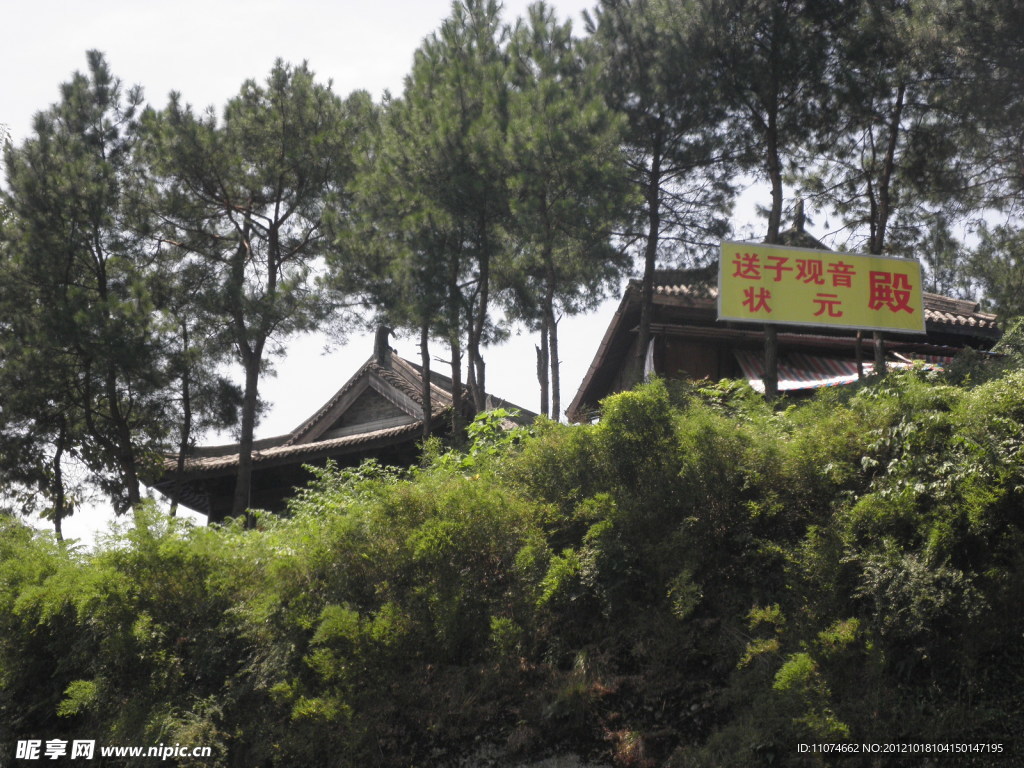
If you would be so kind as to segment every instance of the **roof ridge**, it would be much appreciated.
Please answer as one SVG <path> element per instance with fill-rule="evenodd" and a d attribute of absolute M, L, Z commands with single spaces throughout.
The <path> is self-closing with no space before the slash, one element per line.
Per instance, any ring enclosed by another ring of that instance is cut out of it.
<path fill-rule="evenodd" d="M 369 358 L 332 397 L 311 416 L 292 431 L 283 445 L 296 445 L 329 414 L 341 399 L 368 373 L 373 373 L 396 388 L 422 407 L 422 391 L 418 385 L 422 380 L 422 375 L 415 365 L 397 354 L 392 354 L 390 367 L 381 365 L 373 355 Z M 432 394 L 439 395 L 436 399 L 432 397 L 432 414 L 435 415 L 451 405 L 451 394 L 431 380 Z"/>
<path fill-rule="evenodd" d="M 283 445 L 294 445 L 326 416 L 343 396 L 354 387 L 356 382 L 368 371 L 378 366 L 375 357 L 371 356 L 348 380 L 339 390 L 312 415 L 291 431 L 289 439 Z"/>
<path fill-rule="evenodd" d="M 421 367 L 399 356 L 395 355 L 392 362 L 398 362 L 408 376 L 403 376 L 392 370 L 388 372 L 404 384 L 400 388 L 418 404 L 423 406 L 422 389 L 423 375 Z M 435 380 L 434 372 L 431 372 L 429 383 L 431 390 L 432 411 L 436 411 L 439 407 L 443 409 L 451 404 L 452 398 L 451 392 L 438 385 Z M 436 393 L 442 399 L 438 400 L 432 396 Z"/>

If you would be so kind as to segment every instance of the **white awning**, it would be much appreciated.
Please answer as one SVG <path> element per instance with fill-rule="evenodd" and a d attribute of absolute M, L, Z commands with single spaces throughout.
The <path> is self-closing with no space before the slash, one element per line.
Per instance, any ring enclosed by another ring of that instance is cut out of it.
<path fill-rule="evenodd" d="M 833 386 L 851 383 L 858 380 L 857 364 L 855 361 L 815 356 L 804 353 L 788 353 L 780 357 L 778 365 L 778 388 L 780 392 Z M 764 392 L 764 357 L 761 353 L 737 350 L 735 354 L 745 377 L 756 391 Z M 864 375 L 870 375 L 873 370 L 873 363 L 864 361 Z"/>
<path fill-rule="evenodd" d="M 812 355 L 805 353 L 791 352 L 780 356 L 778 367 L 778 388 L 779 392 L 810 389 L 848 384 L 858 380 L 857 361 Z M 764 358 L 762 353 L 738 350 L 734 353 L 745 377 L 756 391 L 763 392 Z M 951 361 L 952 357 L 927 355 L 896 355 L 897 361 L 887 361 L 887 366 L 894 369 L 905 368 L 922 363 L 931 368 L 940 368 Z M 874 370 L 873 360 L 864 360 L 863 365 L 864 376 L 870 376 Z"/>

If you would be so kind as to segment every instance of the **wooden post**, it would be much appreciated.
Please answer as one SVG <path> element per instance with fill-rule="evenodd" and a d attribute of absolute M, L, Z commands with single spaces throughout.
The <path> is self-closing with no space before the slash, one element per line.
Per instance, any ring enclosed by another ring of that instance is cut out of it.
<path fill-rule="evenodd" d="M 855 357 L 857 365 L 857 370 L 858 380 L 864 380 L 863 348 L 862 344 L 863 336 L 863 332 L 859 330 L 856 332 L 855 349 Z"/>
<path fill-rule="evenodd" d="M 424 441 L 430 437 L 433 415 L 430 380 L 431 380 L 429 345 L 429 332 L 430 326 L 429 322 L 425 321 L 421 324 L 420 343 L 422 378 L 421 392 L 423 428 L 421 434 Z"/>
<path fill-rule="evenodd" d="M 763 382 L 765 390 L 765 396 L 768 401 L 772 401 L 778 398 L 778 350 L 777 327 L 768 323 L 765 327 L 764 354 L 764 369 Z"/>
<path fill-rule="evenodd" d="M 873 331 L 874 352 L 875 374 L 882 375 L 886 374 L 886 366 L 884 341 L 882 333 L 878 331 Z"/>

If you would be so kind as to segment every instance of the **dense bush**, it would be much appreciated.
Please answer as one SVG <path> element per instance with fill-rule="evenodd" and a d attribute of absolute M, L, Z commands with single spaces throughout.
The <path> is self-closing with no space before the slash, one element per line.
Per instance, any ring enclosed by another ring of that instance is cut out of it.
<path fill-rule="evenodd" d="M 827 391 L 808 401 L 771 408 L 741 384 L 673 388 L 656 381 L 606 401 L 600 423 L 584 427 L 539 422 L 530 433 L 501 434 L 494 419 L 476 424 L 467 454 L 428 445 L 422 466 L 404 472 L 368 464 L 356 470 L 327 469 L 293 501 L 289 518 L 262 516 L 258 527 L 192 528 L 147 510 L 90 554 L 56 543 L 10 519 L 0 524 L 0 743 L 9 753 L 17 739 L 84 738 L 110 744 L 212 745 L 215 756 L 194 765 L 285 766 L 452 765 L 487 746 L 493 759 L 511 762 L 569 750 L 618 766 L 729 766 L 830 764 L 831 756 L 798 754 L 798 743 L 1001 743 L 1012 757 L 1024 725 L 1024 373 L 1009 371 L 985 382 L 962 374 L 955 384 L 912 370 L 860 388 Z M 996 755 L 939 755 L 943 765 L 989 765 Z M 874 765 L 877 758 L 852 756 L 843 766 Z"/>

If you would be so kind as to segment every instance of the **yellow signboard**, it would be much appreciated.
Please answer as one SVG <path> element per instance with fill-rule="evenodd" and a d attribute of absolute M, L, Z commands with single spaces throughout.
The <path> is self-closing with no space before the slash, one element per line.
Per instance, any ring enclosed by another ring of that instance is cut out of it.
<path fill-rule="evenodd" d="M 782 246 L 736 242 L 723 242 L 719 271 L 718 319 L 787 325 L 836 326 L 868 330 L 887 330 L 911 333 L 925 333 L 921 269 L 919 263 L 912 260 L 856 255 Z"/>

